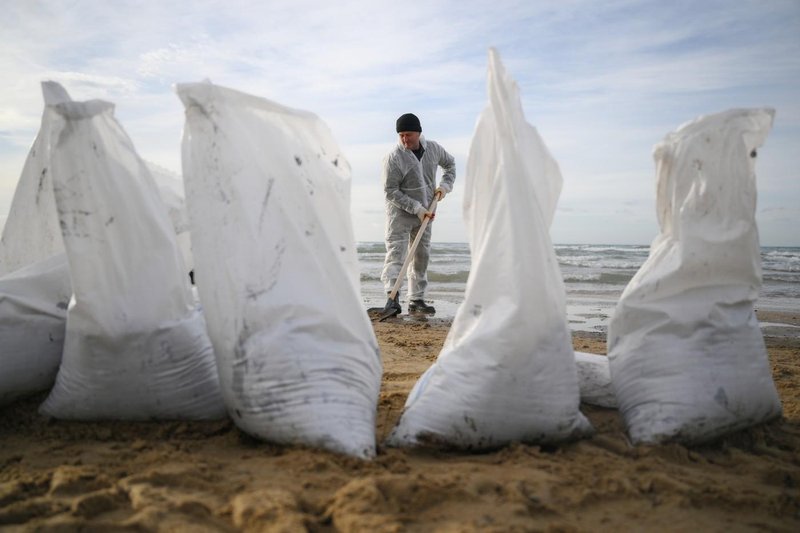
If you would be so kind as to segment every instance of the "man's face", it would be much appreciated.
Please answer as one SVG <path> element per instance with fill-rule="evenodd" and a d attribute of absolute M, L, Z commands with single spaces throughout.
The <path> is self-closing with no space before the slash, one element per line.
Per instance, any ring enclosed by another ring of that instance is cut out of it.
<path fill-rule="evenodd" d="M 400 132 L 398 135 L 403 146 L 407 149 L 412 150 L 416 150 L 419 148 L 419 144 L 420 132 Z"/>

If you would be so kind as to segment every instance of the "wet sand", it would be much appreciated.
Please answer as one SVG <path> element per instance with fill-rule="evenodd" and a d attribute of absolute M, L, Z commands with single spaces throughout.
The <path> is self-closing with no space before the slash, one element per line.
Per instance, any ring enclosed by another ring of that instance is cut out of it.
<path fill-rule="evenodd" d="M 800 531 L 800 334 L 787 327 L 800 324 L 793 314 L 759 312 L 760 321 L 784 325 L 785 332 L 766 337 L 772 368 L 784 409 L 783 419 L 741 432 L 704 446 L 630 446 L 617 411 L 584 405 L 582 409 L 598 431 L 593 438 L 557 446 L 512 445 L 492 453 L 474 454 L 425 450 L 379 449 L 378 457 L 371 463 L 299 447 L 283 447 L 257 441 L 241 433 L 229 422 L 78 423 L 47 420 L 35 412 L 44 394 L 0 409 L 0 531 L 615 531 Z M 377 434 L 381 441 L 391 430 L 417 377 L 436 359 L 448 330 L 448 321 L 417 322 L 398 319 L 374 325 L 384 360 L 384 378 L 379 405 Z M 603 334 L 574 333 L 575 350 L 605 354 Z"/>

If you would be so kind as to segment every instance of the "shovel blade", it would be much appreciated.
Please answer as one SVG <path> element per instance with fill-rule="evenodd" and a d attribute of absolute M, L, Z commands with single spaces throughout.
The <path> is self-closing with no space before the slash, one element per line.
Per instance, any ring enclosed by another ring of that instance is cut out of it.
<path fill-rule="evenodd" d="M 392 310 L 385 312 L 378 320 L 378 322 L 382 322 L 387 319 L 395 316 L 399 315 L 401 311 L 400 310 L 392 309 Z"/>
<path fill-rule="evenodd" d="M 384 308 L 369 308 L 367 312 L 371 320 L 380 322 L 400 314 L 402 311 L 400 304 L 396 299 L 388 298 Z"/>

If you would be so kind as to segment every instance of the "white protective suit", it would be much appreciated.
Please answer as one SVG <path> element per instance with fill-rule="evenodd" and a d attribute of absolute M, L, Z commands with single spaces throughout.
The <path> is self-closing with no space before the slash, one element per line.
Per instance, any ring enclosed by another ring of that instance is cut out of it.
<path fill-rule="evenodd" d="M 420 161 L 415 154 L 400 143 L 385 157 L 383 165 L 383 178 L 386 206 L 386 217 L 385 240 L 387 252 L 381 277 L 387 293 L 391 291 L 401 270 L 410 242 L 414 240 L 421 225 L 418 215 L 427 211 L 435 192 L 437 167 L 442 167 L 443 173 L 439 186 L 446 193 L 451 192 L 455 178 L 455 160 L 442 146 L 420 135 L 420 144 L 425 150 Z M 429 223 L 417 248 L 409 270 L 409 300 L 422 300 L 427 286 L 427 269 L 430 252 L 431 225 Z"/>

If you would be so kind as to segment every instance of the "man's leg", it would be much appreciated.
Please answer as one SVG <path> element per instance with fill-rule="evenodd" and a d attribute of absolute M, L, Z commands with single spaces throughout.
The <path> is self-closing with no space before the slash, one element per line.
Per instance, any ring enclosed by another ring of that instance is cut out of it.
<path fill-rule="evenodd" d="M 381 277 L 386 293 L 390 293 L 393 288 L 401 269 L 407 253 L 409 244 L 409 226 L 403 215 L 398 215 L 387 220 L 385 236 L 386 255 Z"/>
<path fill-rule="evenodd" d="M 427 277 L 427 271 L 430 253 L 431 229 L 430 223 L 426 228 L 416 250 L 409 269 L 409 301 L 414 300 L 424 300 L 424 295 L 428 284 Z M 411 239 L 415 239 L 420 226 L 418 226 L 411 231 Z"/>

